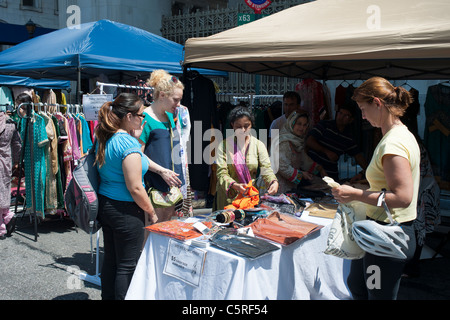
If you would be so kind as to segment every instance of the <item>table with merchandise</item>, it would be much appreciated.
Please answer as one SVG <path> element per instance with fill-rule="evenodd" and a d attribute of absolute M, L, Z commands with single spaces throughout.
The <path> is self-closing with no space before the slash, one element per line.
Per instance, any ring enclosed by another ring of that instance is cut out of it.
<path fill-rule="evenodd" d="M 318 300 L 335 300 L 352 299 L 345 281 L 350 267 L 350 261 L 324 253 L 330 228 L 337 205 L 311 202 L 300 214 L 293 212 L 285 213 L 285 208 L 263 207 L 250 210 L 220 211 L 204 216 L 197 216 L 183 220 L 173 220 L 155 224 L 147 228 L 150 232 L 140 258 L 127 294 L 126 299 L 131 300 Z"/>

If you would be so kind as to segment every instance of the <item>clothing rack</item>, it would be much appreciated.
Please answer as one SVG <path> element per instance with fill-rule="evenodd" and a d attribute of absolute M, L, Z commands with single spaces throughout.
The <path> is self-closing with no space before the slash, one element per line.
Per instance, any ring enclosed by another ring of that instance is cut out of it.
<path fill-rule="evenodd" d="M 257 94 L 253 95 L 249 95 L 250 102 L 250 106 L 253 108 L 253 107 L 255 100 L 260 99 L 266 99 L 283 98 L 283 95 L 270 95 Z"/>
<path fill-rule="evenodd" d="M 17 214 L 18 198 L 22 175 L 21 174 L 24 163 L 24 158 L 27 141 L 30 141 L 30 148 L 31 163 L 34 164 L 34 146 L 31 142 L 33 139 L 34 121 L 31 120 L 34 118 L 33 112 L 33 108 L 34 104 L 29 102 L 20 104 L 17 108 L 19 109 L 26 105 L 26 115 L 21 115 L 20 112 L 17 113 L 19 117 L 26 120 L 25 124 L 24 139 L 22 145 L 22 149 L 19 164 L 19 177 L 17 189 L 17 194 L 15 208 L 15 215 Z M 31 165 L 30 170 L 31 175 L 30 180 L 34 182 L 31 185 L 31 195 L 27 195 L 28 200 L 31 200 L 31 210 L 30 214 L 34 219 L 34 224 L 35 242 L 37 242 L 38 235 L 37 226 L 37 216 L 35 198 L 34 178 L 35 176 L 34 167 L 35 166 Z M 24 212 L 27 210 L 24 208 Z"/>
<path fill-rule="evenodd" d="M 40 103 L 31 103 L 32 108 L 37 107 L 41 108 L 44 107 L 44 111 L 48 111 L 45 109 L 48 107 L 56 107 L 60 109 L 63 108 L 67 108 L 67 110 L 73 110 L 75 107 L 75 112 L 79 112 L 82 111 L 83 106 L 78 104 L 57 104 L 59 103 L 52 104 L 54 103 L 51 104 L 39 102 Z M 0 107 L 5 106 L 10 106 L 14 107 L 14 105 L 6 104 L 2 104 L 4 105 L 0 105 Z M 16 108 L 13 108 L 14 111 L 20 107 L 21 107 L 21 105 Z"/>
<path fill-rule="evenodd" d="M 97 80 L 96 85 L 98 88 L 99 86 L 100 91 L 103 92 L 103 88 L 106 87 L 112 87 L 129 89 L 144 90 L 146 90 L 153 91 L 153 87 L 136 86 L 132 85 L 118 84 L 109 83 L 105 83 L 99 82 Z"/>
<path fill-rule="evenodd" d="M 254 94 L 246 94 L 226 93 L 218 93 L 219 96 L 231 96 L 234 101 L 234 104 L 237 104 L 238 100 L 249 100 L 250 107 L 251 106 L 253 106 L 254 100 L 259 99 L 264 99 L 283 98 L 283 95 L 274 95 Z"/>
<path fill-rule="evenodd" d="M 90 275 L 84 272 L 80 272 L 79 275 L 79 279 L 82 280 L 92 283 L 96 285 L 101 286 L 101 282 L 99 268 L 99 243 L 100 235 L 99 231 L 97 231 L 96 236 L 96 271 L 95 275 Z M 59 108 L 64 107 L 66 107 L 69 113 L 71 108 L 75 108 L 75 112 L 78 113 L 83 106 L 78 104 L 68 104 L 64 105 L 58 104 L 37 103 L 33 106 L 44 107 L 44 108 L 54 106 Z M 92 247 L 92 236 L 91 238 L 91 249 Z"/>

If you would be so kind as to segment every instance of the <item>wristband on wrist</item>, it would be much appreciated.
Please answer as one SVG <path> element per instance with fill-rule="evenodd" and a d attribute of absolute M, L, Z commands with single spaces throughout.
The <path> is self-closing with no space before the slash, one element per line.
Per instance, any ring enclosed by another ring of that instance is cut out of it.
<path fill-rule="evenodd" d="M 228 194 L 226 195 L 229 195 L 229 191 L 233 188 L 232 187 L 235 183 L 236 182 L 232 182 L 229 186 L 226 193 Z"/>
<path fill-rule="evenodd" d="M 320 173 L 320 167 L 317 162 L 314 162 L 310 169 L 309 168 L 308 172 L 314 175 L 316 175 Z"/>
<path fill-rule="evenodd" d="M 295 184 L 299 184 L 300 183 L 303 176 L 302 172 L 300 170 L 297 175 L 295 180 L 293 181 Z"/>
<path fill-rule="evenodd" d="M 297 178 L 299 171 L 296 169 L 294 169 L 294 171 L 292 175 L 289 179 L 290 182 L 294 182 Z"/>

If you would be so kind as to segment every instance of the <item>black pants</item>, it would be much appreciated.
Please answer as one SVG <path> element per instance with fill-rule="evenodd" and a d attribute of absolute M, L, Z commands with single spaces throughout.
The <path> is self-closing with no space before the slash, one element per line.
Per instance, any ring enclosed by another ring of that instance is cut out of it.
<path fill-rule="evenodd" d="M 409 237 L 407 253 L 405 251 L 406 259 L 400 259 L 378 256 L 367 253 L 362 259 L 352 260 L 350 272 L 347 281 L 348 286 L 354 300 L 396 300 L 403 271 L 406 264 L 414 255 L 416 245 L 414 229 L 411 221 L 400 226 Z"/>
<path fill-rule="evenodd" d="M 145 212 L 134 202 L 130 202 L 114 200 L 99 194 L 99 211 L 98 218 L 101 224 L 104 238 L 104 257 L 101 274 L 102 299 L 107 300 L 123 300 L 125 297 L 140 255 L 144 238 L 144 216 Z"/>

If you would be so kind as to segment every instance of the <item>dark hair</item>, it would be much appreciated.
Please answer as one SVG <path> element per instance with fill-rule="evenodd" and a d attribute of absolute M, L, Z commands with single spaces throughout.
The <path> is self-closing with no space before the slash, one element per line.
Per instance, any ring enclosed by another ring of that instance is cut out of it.
<path fill-rule="evenodd" d="M 249 109 L 248 107 L 235 107 L 230 113 L 228 117 L 229 123 L 231 124 L 233 123 L 237 120 L 243 117 L 247 117 L 251 122 L 253 128 L 255 120 L 253 115 Z"/>
<path fill-rule="evenodd" d="M 32 98 L 29 94 L 25 93 L 21 93 L 16 97 L 15 102 L 18 106 L 19 105 L 23 103 L 28 103 L 32 102 Z"/>
<path fill-rule="evenodd" d="M 95 131 L 95 135 L 99 145 L 96 156 L 96 161 L 101 167 L 104 163 L 105 149 L 106 143 L 120 127 L 122 119 L 129 113 L 136 114 L 140 109 L 142 105 L 142 101 L 135 93 L 122 93 L 112 102 L 107 102 L 103 104 L 98 113 L 98 125 Z"/>
<path fill-rule="evenodd" d="M 402 87 L 395 87 L 387 80 L 381 77 L 372 77 L 359 86 L 354 92 L 352 99 L 356 101 L 372 103 L 374 98 L 378 98 L 386 107 L 391 114 L 400 118 L 404 113 L 413 100 L 410 93 Z"/>
<path fill-rule="evenodd" d="M 283 96 L 283 100 L 287 98 L 296 99 L 298 104 L 300 105 L 301 103 L 301 98 L 299 94 L 297 92 L 293 91 L 287 91 Z"/>
<path fill-rule="evenodd" d="M 355 118 L 356 112 L 356 107 L 350 103 L 345 103 L 347 104 L 340 105 L 338 109 L 339 112 L 342 109 L 344 109 L 350 112 L 353 118 Z M 355 103 L 354 101 L 353 103 Z"/>

